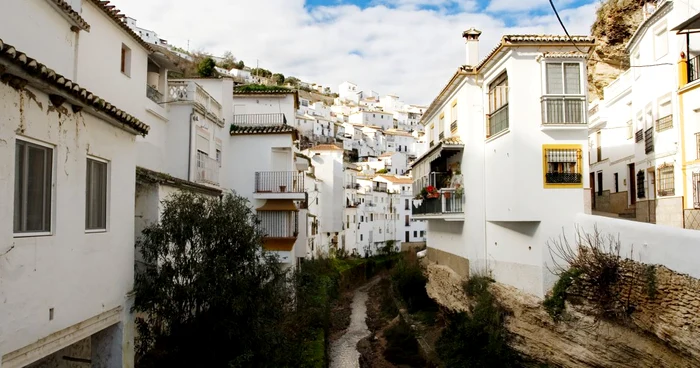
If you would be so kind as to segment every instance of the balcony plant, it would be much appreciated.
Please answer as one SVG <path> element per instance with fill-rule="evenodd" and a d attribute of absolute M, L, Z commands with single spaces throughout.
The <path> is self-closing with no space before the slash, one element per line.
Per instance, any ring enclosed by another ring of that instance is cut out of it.
<path fill-rule="evenodd" d="M 458 198 L 462 198 L 464 190 L 464 188 L 458 185 L 455 191 L 455 197 Z"/>
<path fill-rule="evenodd" d="M 428 199 L 432 199 L 439 198 L 439 194 L 440 195 L 436 187 L 430 185 L 426 187 L 425 187 L 422 192 L 422 194 L 424 190 L 425 192 L 426 193 L 424 198 Z"/>

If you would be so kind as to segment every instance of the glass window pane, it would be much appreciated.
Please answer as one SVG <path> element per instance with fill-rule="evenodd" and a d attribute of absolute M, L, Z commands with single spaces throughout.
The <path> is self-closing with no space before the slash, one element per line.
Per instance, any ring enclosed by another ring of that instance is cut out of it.
<path fill-rule="evenodd" d="M 580 64 L 576 63 L 565 63 L 564 65 L 565 85 L 566 89 L 565 94 L 581 94 L 580 77 Z"/>
<path fill-rule="evenodd" d="M 52 149 L 17 140 L 16 147 L 14 221 L 14 232 L 50 232 L 51 218 L 51 191 L 52 169 Z"/>
<path fill-rule="evenodd" d="M 546 63 L 547 94 L 563 94 L 563 84 L 562 77 L 561 64 L 555 63 Z"/>
<path fill-rule="evenodd" d="M 86 184 L 86 229 L 106 229 L 107 173 L 107 163 L 89 159 L 87 161 Z"/>

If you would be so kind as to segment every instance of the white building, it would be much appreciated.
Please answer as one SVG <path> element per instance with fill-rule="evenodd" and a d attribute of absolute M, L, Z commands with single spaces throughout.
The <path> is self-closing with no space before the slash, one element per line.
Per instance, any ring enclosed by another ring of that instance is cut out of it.
<path fill-rule="evenodd" d="M 331 144 L 322 144 L 310 148 L 308 152 L 315 177 L 317 181 L 313 195 L 314 215 L 318 216 L 317 219 L 319 236 L 317 237 L 316 244 L 321 247 L 324 251 L 331 248 L 344 247 L 339 237 L 344 229 L 342 219 L 344 204 L 344 184 L 343 149 Z"/>
<path fill-rule="evenodd" d="M 394 128 L 393 119 L 393 113 L 375 110 L 367 111 L 357 111 L 349 115 L 348 122 L 356 124 L 362 124 L 366 126 L 377 126 L 385 130 Z"/>
<path fill-rule="evenodd" d="M 338 95 L 340 100 L 352 101 L 359 104 L 359 101 L 362 97 L 362 92 L 355 83 L 347 82 L 347 81 L 340 84 L 338 90 Z"/>
<path fill-rule="evenodd" d="M 54 6 L 54 2 L 11 1 L 3 10 L 8 16 L 0 25 L 0 72 L 3 76 L 0 86 L 0 143 L 3 176 L 0 180 L 5 205 L 0 212 L 0 234 L 5 240 L 0 251 L 2 262 L 0 293 L 4 302 L 0 308 L 0 367 L 20 367 L 35 364 L 57 367 L 66 367 L 65 355 L 90 360 L 93 366 L 133 366 L 133 317 L 131 313 L 134 263 L 134 181 L 137 153 L 135 136 L 149 133 L 149 126 L 139 118 L 145 115 L 148 48 L 144 48 L 111 19 L 115 13 L 92 1 L 75 1 Z M 110 98 L 93 88 L 101 84 L 116 86 L 121 77 L 119 51 L 125 44 L 134 49 L 133 71 L 139 85 L 133 98 Z M 89 72 L 95 59 L 78 50 L 74 41 L 78 38 L 88 46 L 99 44 L 94 53 L 109 50 L 114 58 L 100 65 L 101 75 L 95 79 Z"/>
<path fill-rule="evenodd" d="M 167 40 L 160 38 L 155 31 L 154 31 L 139 27 L 136 24 L 136 19 L 129 17 L 125 17 L 125 21 L 128 26 L 142 38 L 145 42 L 150 43 L 156 45 L 165 46 L 169 45 L 168 44 Z"/>
<path fill-rule="evenodd" d="M 393 210 L 397 216 L 395 220 L 394 229 L 396 229 L 396 238 L 401 241 L 397 244 L 406 243 L 421 243 L 426 241 L 426 225 L 425 221 L 415 220 L 412 213 L 412 201 L 414 197 L 412 189 L 413 179 L 409 176 L 387 175 L 379 175 L 374 179 L 378 182 L 383 182 L 387 183 L 387 188 L 390 193 L 400 194 L 395 202 Z"/>
<path fill-rule="evenodd" d="M 546 269 L 550 258 L 546 241 L 565 232 L 571 236 L 575 214 L 583 212 L 590 195 L 587 190 L 588 180 L 586 105 L 586 53 L 578 53 L 567 36 L 504 35 L 496 48 L 480 61 L 478 57 L 479 31 L 471 29 L 462 33 L 466 40 L 466 66 L 460 67 L 422 117 L 430 149 L 413 163 L 414 194 L 433 186 L 439 191 L 429 194 L 413 208 L 414 218 L 427 220 L 428 258 L 450 267 L 462 275 L 489 272 L 497 281 L 512 285 L 541 298 L 557 277 Z M 595 42 L 587 36 L 572 36 L 579 49 L 588 50 Z M 473 101 L 484 101 L 481 107 Z"/>
<path fill-rule="evenodd" d="M 396 129 L 391 129 L 383 131 L 386 138 L 386 152 L 397 152 L 402 153 L 412 158 L 416 158 L 416 138 L 410 133 Z"/>
<path fill-rule="evenodd" d="M 604 89 L 604 100 L 592 102 L 589 112 L 589 139 L 591 162 L 590 177 L 594 210 L 614 213 L 641 221 L 684 228 L 684 208 L 694 208 L 689 200 L 684 204 L 684 198 L 692 199 L 689 188 L 693 188 L 692 179 L 688 180 L 685 146 L 695 146 L 695 134 L 699 129 L 689 126 L 690 135 L 685 135 L 681 120 L 683 116 L 677 92 L 682 85 L 679 79 L 679 55 L 686 52 L 686 38 L 677 36 L 671 28 L 685 21 L 700 10 L 700 3 L 693 6 L 670 1 L 659 2 L 657 7 L 648 9 L 646 18 L 633 35 L 627 46 L 633 66 Z M 652 67 L 640 67 L 644 65 L 657 65 Z"/>

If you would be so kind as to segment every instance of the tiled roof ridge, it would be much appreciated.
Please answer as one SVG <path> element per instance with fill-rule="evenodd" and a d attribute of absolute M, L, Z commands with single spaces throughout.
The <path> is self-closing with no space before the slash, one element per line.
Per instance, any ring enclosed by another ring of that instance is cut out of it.
<path fill-rule="evenodd" d="M 230 130 L 230 135 L 258 134 L 268 134 L 287 133 L 291 133 L 295 134 L 297 130 L 293 127 L 288 125 L 281 125 L 259 126 L 243 126 L 232 124 Z"/>
<path fill-rule="evenodd" d="M 113 5 L 110 5 L 110 1 L 106 0 L 88 0 L 91 2 L 101 10 L 116 23 L 142 46 L 150 52 L 154 51 L 152 47 L 146 42 L 128 26 L 124 20 L 127 15 L 120 13 L 122 12 Z"/>
<path fill-rule="evenodd" d="M 320 144 L 310 148 L 309 150 L 335 150 L 344 151 L 344 149 L 333 144 Z"/>
<path fill-rule="evenodd" d="M 296 91 L 289 89 L 283 89 L 259 90 L 243 90 L 234 88 L 233 93 L 234 94 L 243 94 L 241 95 L 248 94 L 292 94 Z"/>
<path fill-rule="evenodd" d="M 45 65 L 19 51 L 13 46 L 5 43 L 0 38 L 0 58 L 9 60 L 13 64 L 17 65 L 36 79 L 40 79 L 69 94 L 81 102 L 98 110 L 102 111 L 141 134 L 145 136 L 148 132 L 150 127 L 136 118 L 129 114 L 75 83 L 69 79 L 57 73 Z"/>
<path fill-rule="evenodd" d="M 79 28 L 89 32 L 90 30 L 90 26 L 79 13 L 74 10 L 71 5 L 64 0 L 49 0 L 53 3 L 62 11 L 72 20 L 77 24 L 78 24 Z"/>

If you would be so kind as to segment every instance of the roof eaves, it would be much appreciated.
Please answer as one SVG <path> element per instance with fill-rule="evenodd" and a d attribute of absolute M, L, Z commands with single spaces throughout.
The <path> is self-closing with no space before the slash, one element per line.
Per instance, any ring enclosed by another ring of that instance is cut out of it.
<path fill-rule="evenodd" d="M 148 132 L 150 127 L 131 115 L 95 95 L 91 92 L 59 74 L 36 60 L 17 50 L 11 45 L 4 43 L 0 38 L 0 76 L 13 75 L 42 90 L 50 90 L 52 94 L 59 94 L 76 106 L 89 107 L 96 113 L 127 127 L 131 131 L 145 136 Z M 7 64 L 3 65 L 4 60 Z"/>
<path fill-rule="evenodd" d="M 201 193 L 218 196 L 222 194 L 222 190 L 171 176 L 171 175 L 155 171 L 145 168 L 137 166 L 136 169 L 136 179 L 142 182 L 151 183 L 155 183 L 169 185 L 174 187 Z"/>
<path fill-rule="evenodd" d="M 90 25 L 84 20 L 80 14 L 73 9 L 71 5 L 64 0 L 49 0 L 49 4 L 53 7 L 70 23 L 75 27 L 81 30 L 88 32 L 90 31 Z"/>
<path fill-rule="evenodd" d="M 150 44 L 146 42 L 127 25 L 124 21 L 125 15 L 120 12 L 114 5 L 110 5 L 110 1 L 98 0 L 88 0 L 93 4 L 110 18 L 120 27 L 136 41 L 148 51 L 153 52 L 154 51 Z"/>

